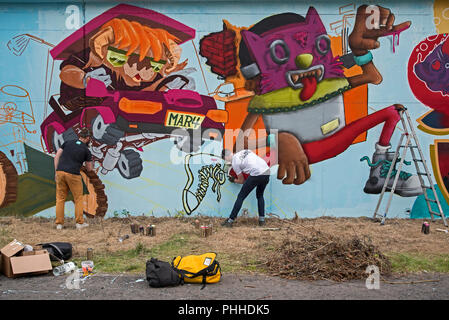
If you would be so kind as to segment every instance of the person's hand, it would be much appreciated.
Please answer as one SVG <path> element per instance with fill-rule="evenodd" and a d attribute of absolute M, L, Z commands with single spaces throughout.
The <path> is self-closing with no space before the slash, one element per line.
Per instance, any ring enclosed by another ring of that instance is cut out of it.
<path fill-rule="evenodd" d="M 83 80 L 85 87 L 87 86 L 88 81 L 92 78 L 103 82 L 105 85 L 107 87 L 112 84 L 112 81 L 110 75 L 107 74 L 105 69 L 104 68 L 101 68 L 97 69 L 87 73 L 86 74 Z"/>
<path fill-rule="evenodd" d="M 411 24 L 410 20 L 394 26 L 395 16 L 389 9 L 378 6 L 373 6 L 374 8 L 378 8 L 379 12 L 378 19 L 376 19 L 376 13 L 371 10 L 367 5 L 363 5 L 358 8 L 354 28 L 349 38 L 349 45 L 352 51 L 355 56 L 361 56 L 367 54 L 369 50 L 373 50 L 380 47 L 380 44 L 377 38 L 389 35 L 392 33 L 408 29 Z"/>
<path fill-rule="evenodd" d="M 232 183 L 234 183 L 236 178 L 233 176 L 228 176 L 228 180 Z"/>
<path fill-rule="evenodd" d="M 277 178 L 283 182 L 283 184 L 293 184 L 298 185 L 302 184 L 309 179 L 311 175 L 307 157 L 298 139 L 292 134 L 284 132 L 280 132 L 278 135 L 278 161 L 279 165 Z"/>
<path fill-rule="evenodd" d="M 188 90 L 195 90 L 195 81 L 193 77 L 189 76 L 191 74 L 197 71 L 196 70 L 195 68 L 187 68 L 173 73 L 170 73 L 171 77 L 173 75 L 181 75 L 187 78 L 188 82 L 187 83 L 179 77 L 174 79 L 174 80 L 166 84 L 167 89 L 178 89 L 182 88 Z"/>

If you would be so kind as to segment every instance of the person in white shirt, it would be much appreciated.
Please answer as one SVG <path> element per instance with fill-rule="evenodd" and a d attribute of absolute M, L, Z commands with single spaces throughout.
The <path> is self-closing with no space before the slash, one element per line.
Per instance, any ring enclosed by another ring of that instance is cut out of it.
<path fill-rule="evenodd" d="M 232 167 L 238 177 L 235 179 L 231 179 L 232 182 L 238 183 L 243 185 L 238 195 L 232 211 L 228 219 L 226 219 L 221 225 L 227 227 L 232 227 L 233 223 L 237 217 L 243 203 L 243 202 L 252 190 L 256 188 L 256 194 L 258 205 L 259 221 L 259 225 L 262 226 L 265 224 L 265 204 L 263 195 L 266 187 L 269 182 L 270 173 L 270 169 L 265 160 L 250 150 L 242 150 L 234 154 L 229 149 L 224 149 L 222 153 L 222 157 L 224 160 L 232 163 Z M 249 175 L 247 179 L 245 180 L 243 173 Z"/>

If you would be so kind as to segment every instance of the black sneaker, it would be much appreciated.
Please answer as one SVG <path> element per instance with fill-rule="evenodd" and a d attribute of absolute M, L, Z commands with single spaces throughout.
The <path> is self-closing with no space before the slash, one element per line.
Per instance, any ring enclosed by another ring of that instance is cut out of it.
<path fill-rule="evenodd" d="M 259 222 L 259 226 L 263 227 L 261 226 L 265 226 L 266 223 L 265 220 L 259 220 L 258 224 Z"/>
<path fill-rule="evenodd" d="M 227 219 L 221 224 L 224 228 L 225 227 L 231 228 L 233 225 L 233 221 L 231 221 L 228 219 Z"/>

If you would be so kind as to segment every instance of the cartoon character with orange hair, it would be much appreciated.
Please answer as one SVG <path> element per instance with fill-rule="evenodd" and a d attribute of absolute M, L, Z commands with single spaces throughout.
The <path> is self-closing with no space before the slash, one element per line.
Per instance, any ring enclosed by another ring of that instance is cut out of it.
<path fill-rule="evenodd" d="M 82 51 L 72 55 L 61 64 L 60 68 L 61 90 L 60 104 L 73 111 L 85 107 L 100 103 L 99 98 L 86 97 L 85 89 L 90 79 L 96 79 L 101 81 L 112 90 L 152 91 L 179 88 L 181 84 L 184 89 L 194 89 L 194 83 L 192 78 L 186 76 L 190 69 L 183 70 L 187 64 L 187 60 L 179 64 L 182 50 L 179 45 L 180 41 L 177 37 L 166 30 L 159 28 L 152 28 L 139 22 L 123 18 L 115 18 L 101 26 L 98 32 L 89 38 L 89 46 Z M 176 75 L 167 79 L 168 75 Z"/>

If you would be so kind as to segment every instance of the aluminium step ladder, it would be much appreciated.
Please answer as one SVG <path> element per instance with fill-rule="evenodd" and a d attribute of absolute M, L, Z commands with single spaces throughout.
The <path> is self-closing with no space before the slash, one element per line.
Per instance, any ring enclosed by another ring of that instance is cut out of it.
<path fill-rule="evenodd" d="M 435 222 L 435 216 L 440 216 L 446 228 L 448 225 L 443 211 L 429 170 L 425 160 L 409 114 L 406 108 L 400 111 L 402 125 L 404 130 L 402 134 L 391 165 L 388 173 L 374 213 L 374 219 L 381 218 L 381 225 L 384 225 L 399 177 L 403 165 L 405 161 L 405 157 L 408 149 L 410 149 L 413 161 L 415 165 L 417 175 L 418 175 L 427 205 L 432 221 Z M 392 173 L 398 159 L 401 150 L 403 148 L 399 163 L 399 167 L 396 174 L 395 174 L 393 183 L 386 208 L 384 214 L 379 214 L 379 210 Z M 427 193 L 427 190 L 432 190 L 435 199 L 430 199 Z M 435 212 L 432 208 L 431 203 L 437 204 L 438 212 Z M 424 177 L 427 177 L 428 185 L 425 184 Z M 421 163 L 423 168 L 419 168 Z M 406 119 L 403 118 L 405 114 Z M 405 145 L 403 143 L 405 139 Z"/>

